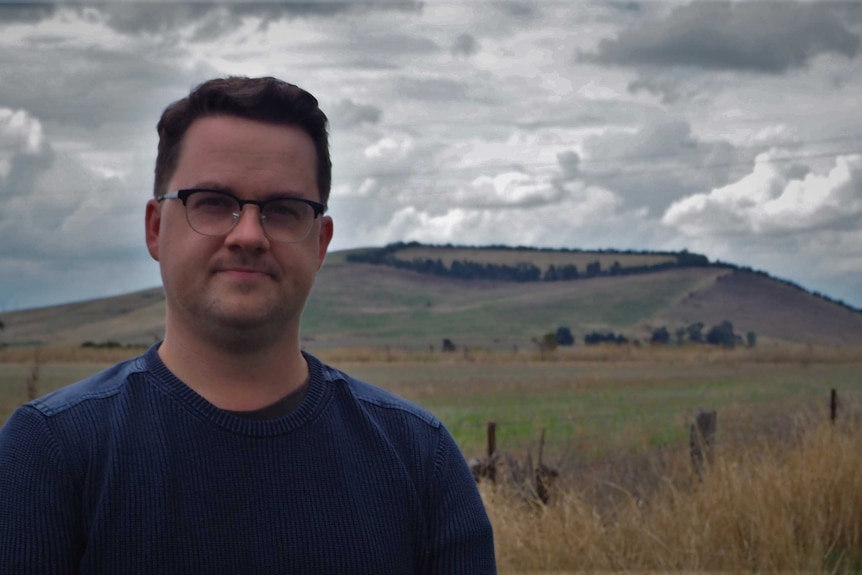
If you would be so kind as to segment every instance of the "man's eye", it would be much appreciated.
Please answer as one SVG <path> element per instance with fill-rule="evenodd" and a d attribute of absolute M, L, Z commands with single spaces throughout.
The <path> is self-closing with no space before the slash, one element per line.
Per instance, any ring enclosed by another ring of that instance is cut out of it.
<path fill-rule="evenodd" d="M 288 203 L 279 203 L 269 204 L 267 207 L 267 217 L 271 218 L 286 219 L 298 219 L 301 215 L 300 205 L 296 204 L 292 202 Z"/>
<path fill-rule="evenodd" d="M 232 209 L 235 204 L 231 199 L 224 196 L 216 195 L 203 195 L 204 196 L 195 199 L 194 207 L 198 209 L 217 210 L 227 210 Z"/>

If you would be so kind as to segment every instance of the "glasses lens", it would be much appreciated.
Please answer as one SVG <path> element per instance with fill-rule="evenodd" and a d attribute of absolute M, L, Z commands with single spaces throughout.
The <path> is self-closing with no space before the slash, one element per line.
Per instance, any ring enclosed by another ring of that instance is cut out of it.
<path fill-rule="evenodd" d="M 235 216 L 240 210 L 239 204 L 235 199 L 228 195 L 210 191 L 196 191 L 189 196 L 186 205 L 186 212 L 189 225 L 197 232 L 206 235 L 222 235 L 228 233 L 234 224 Z"/>
<path fill-rule="evenodd" d="M 262 220 L 266 233 L 274 240 L 284 242 L 294 242 L 304 239 L 312 227 L 315 215 L 312 207 L 300 201 L 286 198 L 287 199 L 274 200 L 266 203 L 262 215 Z"/>

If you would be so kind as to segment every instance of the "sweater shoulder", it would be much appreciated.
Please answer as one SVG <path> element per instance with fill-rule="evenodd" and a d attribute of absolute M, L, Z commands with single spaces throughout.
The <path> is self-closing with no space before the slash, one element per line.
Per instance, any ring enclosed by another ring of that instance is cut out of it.
<path fill-rule="evenodd" d="M 32 401 L 26 404 L 48 417 L 56 415 L 88 401 L 102 399 L 114 396 L 122 389 L 132 374 L 142 372 L 146 370 L 142 357 L 136 357 L 117 364 L 87 378 L 54 391 Z"/>
<path fill-rule="evenodd" d="M 323 365 L 324 375 L 327 380 L 344 385 L 353 397 L 358 401 L 366 405 L 382 410 L 389 410 L 407 415 L 424 425 L 436 429 L 441 426 L 441 422 L 434 414 L 422 407 L 393 393 L 354 377 L 334 367 Z"/>

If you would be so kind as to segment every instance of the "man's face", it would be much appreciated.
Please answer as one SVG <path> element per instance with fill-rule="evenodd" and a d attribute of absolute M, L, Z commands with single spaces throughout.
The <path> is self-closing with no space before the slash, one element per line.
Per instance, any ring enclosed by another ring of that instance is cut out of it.
<path fill-rule="evenodd" d="M 271 240 L 262 230 L 257 206 L 246 205 L 235 227 L 226 235 L 218 237 L 204 236 L 191 229 L 186 219 L 183 203 L 177 199 L 148 202 L 146 218 L 147 243 L 151 256 L 159 262 L 167 299 L 168 327 L 202 335 L 234 337 L 239 334 L 277 338 L 298 330 L 300 315 L 317 273 L 323 262 L 333 231 L 331 217 L 317 217 L 309 235 L 298 243 L 285 244 Z M 167 192 L 192 188 L 223 189 L 242 199 L 262 201 L 278 197 L 294 197 L 320 201 L 316 179 L 316 159 L 314 146 L 309 136 L 299 128 L 275 125 L 228 116 L 218 116 L 196 120 L 185 134 L 177 167 L 169 183 Z"/>

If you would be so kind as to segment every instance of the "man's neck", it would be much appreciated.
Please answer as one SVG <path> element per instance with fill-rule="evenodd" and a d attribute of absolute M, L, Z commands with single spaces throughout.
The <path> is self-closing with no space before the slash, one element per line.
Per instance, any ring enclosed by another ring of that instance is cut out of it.
<path fill-rule="evenodd" d="M 166 367 L 183 382 L 209 402 L 220 408 L 235 411 L 250 411 L 272 404 L 302 386 L 308 378 L 308 365 L 301 353 L 298 342 L 298 336 L 274 342 L 251 351 L 246 348 L 240 351 L 215 345 L 195 337 L 183 337 L 168 328 L 165 338 L 158 352 Z"/>

